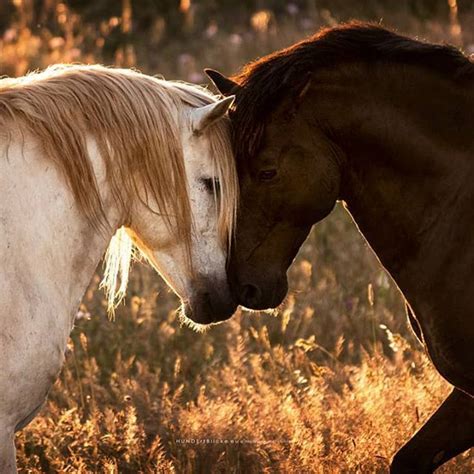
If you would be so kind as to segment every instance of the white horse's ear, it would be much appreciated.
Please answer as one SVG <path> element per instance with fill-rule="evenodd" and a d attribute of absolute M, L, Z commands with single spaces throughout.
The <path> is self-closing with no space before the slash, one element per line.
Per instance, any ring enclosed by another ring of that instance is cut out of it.
<path fill-rule="evenodd" d="M 234 102 L 235 96 L 230 96 L 218 101 L 199 108 L 193 109 L 191 118 L 192 126 L 194 133 L 199 134 L 203 132 L 207 127 L 214 123 L 225 115 L 232 104 Z"/>

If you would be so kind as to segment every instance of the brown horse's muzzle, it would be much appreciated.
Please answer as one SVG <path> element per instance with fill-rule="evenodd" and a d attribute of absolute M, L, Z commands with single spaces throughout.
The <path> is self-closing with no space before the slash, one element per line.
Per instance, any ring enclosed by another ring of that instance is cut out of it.
<path fill-rule="evenodd" d="M 259 310 L 274 308 L 282 303 L 288 291 L 287 271 L 311 227 L 298 227 L 287 222 L 275 222 L 266 229 L 258 226 L 244 215 L 240 219 L 237 224 L 237 233 L 235 243 L 231 250 L 230 259 L 227 272 L 232 294 L 238 304 L 250 309 Z"/>
<path fill-rule="evenodd" d="M 263 310 L 277 307 L 282 303 L 288 291 L 288 283 L 285 271 L 275 271 L 269 268 L 268 271 L 262 272 L 252 271 L 246 272 L 240 267 L 238 272 L 232 270 L 232 263 L 229 269 L 229 281 L 231 285 L 231 289 L 234 299 L 241 305 L 249 309 L 258 310 Z"/>
<path fill-rule="evenodd" d="M 241 304 L 248 309 L 259 310 L 263 310 L 277 307 L 283 302 L 288 290 L 288 285 L 286 277 L 283 277 L 274 282 L 269 289 L 268 281 L 265 288 L 262 289 L 262 286 L 254 283 L 247 283 L 239 286 L 238 289 L 239 294 L 238 299 Z"/>

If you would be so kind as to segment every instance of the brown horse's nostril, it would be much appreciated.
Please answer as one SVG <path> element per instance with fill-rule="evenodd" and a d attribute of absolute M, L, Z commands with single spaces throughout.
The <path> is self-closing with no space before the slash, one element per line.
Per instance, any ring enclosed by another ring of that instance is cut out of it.
<path fill-rule="evenodd" d="M 237 304 L 231 295 L 228 288 L 220 288 L 215 286 L 215 291 L 202 291 L 196 292 L 193 296 L 191 303 L 188 303 L 185 312 L 186 316 L 195 322 L 201 324 L 208 324 L 215 323 L 229 319 L 236 310 Z"/>
<path fill-rule="evenodd" d="M 252 308 L 257 305 L 261 297 L 261 290 L 256 286 L 252 284 L 246 284 L 241 287 L 240 298 L 242 304 L 247 307 Z"/>

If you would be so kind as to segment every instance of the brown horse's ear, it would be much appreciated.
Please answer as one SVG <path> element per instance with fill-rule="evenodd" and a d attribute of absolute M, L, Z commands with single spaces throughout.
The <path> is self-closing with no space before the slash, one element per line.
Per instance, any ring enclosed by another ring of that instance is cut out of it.
<path fill-rule="evenodd" d="M 204 71 L 214 85 L 221 94 L 225 96 L 231 95 L 236 93 L 240 87 L 238 84 L 217 71 L 209 68 L 205 68 Z"/>

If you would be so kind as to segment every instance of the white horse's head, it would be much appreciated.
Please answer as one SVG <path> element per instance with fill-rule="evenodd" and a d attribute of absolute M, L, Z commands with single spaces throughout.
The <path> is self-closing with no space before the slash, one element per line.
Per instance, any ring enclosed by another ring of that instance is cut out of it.
<path fill-rule="evenodd" d="M 180 224 L 173 219 L 167 224 L 162 217 L 151 211 L 156 207 L 148 201 L 146 206 L 140 201 L 136 206 L 132 215 L 130 229 L 136 244 L 152 265 L 161 275 L 182 301 L 182 314 L 198 324 L 207 324 L 227 319 L 234 313 L 236 306 L 230 292 L 226 274 L 226 263 L 229 238 L 234 217 L 238 186 L 230 144 L 227 136 L 229 132 L 225 117 L 233 98 L 226 98 L 198 107 L 190 106 L 182 111 L 180 132 L 187 189 L 176 189 L 176 199 L 188 199 L 191 218 L 190 235 L 186 235 L 187 230 L 176 232 Z M 164 186 L 174 186 L 170 181 Z"/>
<path fill-rule="evenodd" d="M 105 285 L 109 290 L 109 307 L 114 306 L 125 293 L 128 267 L 127 255 L 131 253 L 131 239 L 142 254 L 161 275 L 182 301 L 182 315 L 197 324 L 207 324 L 224 320 L 230 317 L 236 309 L 227 281 L 226 268 L 227 253 L 231 239 L 238 197 L 238 180 L 231 148 L 229 123 L 225 115 L 234 98 L 219 99 L 205 90 L 188 84 L 159 81 L 161 87 L 166 89 L 168 96 L 174 98 L 161 118 L 170 120 L 160 128 L 162 136 L 156 140 L 161 156 L 153 162 L 160 165 L 155 169 L 139 169 L 136 182 L 139 183 L 138 196 L 133 201 L 126 224 L 112 240 L 107 259 Z M 117 274 L 121 274 L 121 285 L 117 288 Z M 121 256 L 125 256 L 125 262 L 120 262 Z"/>
<path fill-rule="evenodd" d="M 101 230 L 106 238 L 120 226 L 107 251 L 104 284 L 108 294 L 109 311 L 113 309 L 125 294 L 131 257 L 135 246 L 162 275 L 182 300 L 186 315 L 197 323 L 207 324 L 229 318 L 236 306 L 231 297 L 226 276 L 226 259 L 234 222 L 238 195 L 238 180 L 231 148 L 229 124 L 225 116 L 233 98 L 219 100 L 205 89 L 187 84 L 162 80 L 130 70 L 110 69 L 101 66 L 59 65 L 39 73 L 2 82 L 2 100 L 6 101 L 10 119 L 18 120 L 18 125 L 38 138 L 44 153 L 54 161 L 67 180 L 79 210 L 97 232 Z"/>

